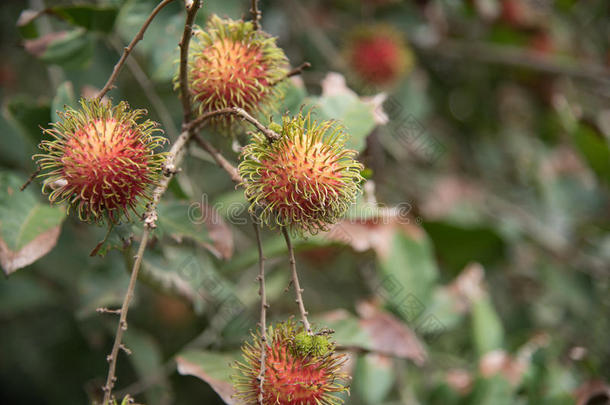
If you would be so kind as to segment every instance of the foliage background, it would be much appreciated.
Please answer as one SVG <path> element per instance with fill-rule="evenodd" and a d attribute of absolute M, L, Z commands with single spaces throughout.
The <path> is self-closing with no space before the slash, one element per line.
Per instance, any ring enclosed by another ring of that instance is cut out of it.
<path fill-rule="evenodd" d="M 353 350 L 351 404 L 531 404 L 608 403 L 610 364 L 609 235 L 610 131 L 610 12 L 607 1 L 544 0 L 398 1 L 349 0 L 303 1 L 261 1 L 264 28 L 276 36 L 295 66 L 306 60 L 314 66 L 289 86 L 281 111 L 297 111 L 300 104 L 317 105 L 320 116 L 343 119 L 372 174 L 364 200 L 376 198 L 385 207 L 398 207 L 399 216 L 377 220 L 378 210 L 355 209 L 334 233 L 297 241 L 299 267 L 307 306 L 319 325 L 334 327 L 337 341 Z M 104 84 L 120 54 L 156 3 L 148 0 L 94 0 L 69 22 L 48 15 L 18 28 L 16 23 L 23 10 L 74 4 L 67 1 L 3 1 L 1 7 L 0 213 L 0 238 L 18 248 L 43 231 L 62 224 L 56 248 L 36 262 L 0 281 L 0 402 L 7 404 L 90 403 L 98 398 L 117 319 L 94 311 L 101 306 L 118 307 L 127 285 L 130 250 L 112 249 L 102 258 L 88 255 L 106 231 L 48 209 L 36 182 L 22 195 L 13 193 L 34 168 L 30 158 L 42 136 L 38 126 L 56 120 L 56 110 Z M 125 341 L 134 354 L 120 358 L 118 391 L 150 404 L 224 403 L 207 383 L 176 371 L 176 357 L 217 379 L 215 389 L 223 386 L 229 363 L 257 319 L 256 252 L 242 194 L 199 148 L 193 146 L 161 209 L 157 241 L 147 253 Z M 179 1 L 162 10 L 133 54 L 137 65 L 125 69 L 111 98 L 149 109 L 152 118 L 162 122 L 167 136 L 173 138 L 182 113 L 171 83 L 184 14 Z M 403 32 L 417 56 L 413 72 L 391 89 L 367 88 L 353 79 L 342 53 L 349 32 L 357 25 L 391 24 Z M 264 243 L 269 262 L 270 317 L 279 321 L 296 312 L 291 294 L 284 291 L 289 279 L 286 251 L 278 233 L 264 232 Z M 387 91 L 388 124 L 376 125 L 372 111 L 352 92 L 322 93 L 322 80 L 332 71 L 344 74 L 350 87 L 363 97 Z M 197 18 L 201 26 L 212 12 L 233 17 L 248 16 L 249 1 L 208 0 Z M 227 140 L 210 131 L 204 134 L 234 162 L 238 160 Z M 124 226 L 112 236 L 117 247 L 138 231 Z M 66 30 L 67 36 L 38 47 L 30 41 Z M 210 205 L 223 220 L 215 220 Z"/>

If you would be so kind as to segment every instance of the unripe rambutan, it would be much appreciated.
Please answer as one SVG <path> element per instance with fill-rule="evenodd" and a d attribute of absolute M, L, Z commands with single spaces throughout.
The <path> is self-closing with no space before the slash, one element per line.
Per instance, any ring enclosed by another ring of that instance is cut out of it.
<path fill-rule="evenodd" d="M 386 86 L 394 83 L 410 72 L 414 63 L 414 57 L 404 38 L 402 33 L 389 26 L 384 25 L 362 27 L 354 31 L 350 37 L 346 52 L 346 57 L 349 65 L 358 79 L 367 84 Z"/>
<path fill-rule="evenodd" d="M 295 118 L 283 117 L 283 125 L 271 124 L 272 129 L 281 134 L 281 139 L 271 142 L 262 134 L 256 133 L 251 143 L 242 150 L 242 161 L 239 168 L 246 190 L 246 196 L 251 202 L 250 211 L 258 215 L 261 221 L 273 228 L 276 225 L 289 227 L 297 233 L 309 232 L 314 233 L 320 230 L 326 230 L 328 226 L 335 223 L 342 217 L 356 197 L 360 190 L 362 164 L 355 160 L 356 151 L 344 148 L 346 135 L 342 127 L 331 121 L 316 122 L 312 120 L 310 114 L 304 116 L 300 113 Z"/>
<path fill-rule="evenodd" d="M 261 30 L 255 30 L 252 22 L 236 21 L 228 19 L 222 19 L 214 15 L 209 21 L 204 32 L 197 28 L 188 62 L 188 75 L 191 94 L 198 106 L 201 114 L 227 107 L 239 107 L 251 114 L 267 113 L 280 94 L 276 84 L 287 75 L 289 64 L 283 50 L 276 45 L 276 40 Z M 215 121 L 227 125 L 235 121 L 234 116 L 222 116 Z"/>
<path fill-rule="evenodd" d="M 312 341 L 324 341 L 324 352 L 318 352 L 302 350 L 302 345 L 297 344 L 298 337 L 305 333 L 301 328 L 297 328 L 291 320 L 267 329 L 267 342 L 262 342 L 260 335 L 253 335 L 253 343 L 247 342 L 242 347 L 244 361 L 234 364 L 238 374 L 233 376 L 236 399 L 247 405 L 257 404 L 260 391 L 261 350 L 266 349 L 264 380 L 263 379 L 263 405 L 337 405 L 343 403 L 343 399 L 336 394 L 349 391 L 349 377 L 340 370 L 346 360 L 346 355 L 335 353 L 335 346 L 325 335 L 307 336 Z"/>
<path fill-rule="evenodd" d="M 63 113 L 59 111 L 60 121 L 43 131 L 55 139 L 42 141 L 39 147 L 45 152 L 34 156 L 43 171 L 40 177 L 46 177 L 43 184 L 43 190 L 52 189 L 49 195 L 50 201 L 56 203 L 68 202 L 68 212 L 71 206 L 76 209 L 81 220 L 100 223 L 106 220 L 113 223 L 120 221 L 123 216 L 129 219 L 128 208 L 135 212 L 141 197 L 148 198 L 151 186 L 156 182 L 165 154 L 155 154 L 154 150 L 165 142 L 165 138 L 155 135 L 157 124 L 149 120 L 136 122 L 145 114 L 145 110 L 130 110 L 127 102 L 121 102 L 113 108 L 110 103 L 82 99 L 80 111 L 68 107 Z"/>

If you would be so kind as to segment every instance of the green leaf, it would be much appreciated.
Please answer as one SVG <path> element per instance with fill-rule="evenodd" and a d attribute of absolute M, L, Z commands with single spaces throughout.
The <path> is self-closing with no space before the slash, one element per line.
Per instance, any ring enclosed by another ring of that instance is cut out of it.
<path fill-rule="evenodd" d="M 49 252 L 55 245 L 60 232 L 60 226 L 65 217 L 64 211 L 59 207 L 52 207 L 39 203 L 32 189 L 28 189 L 22 192 L 18 190 L 25 180 L 10 172 L 2 171 L 0 175 L 0 264 L 7 275 L 34 262 Z"/>
<path fill-rule="evenodd" d="M 72 83 L 67 81 L 59 85 L 55 96 L 52 101 L 51 106 L 51 113 L 53 122 L 57 122 L 60 120 L 59 116 L 57 112 L 59 111 L 63 112 L 65 110 L 65 106 L 73 107 L 73 108 L 77 107 L 76 103 L 77 104 Z"/>
<path fill-rule="evenodd" d="M 152 57 L 151 66 L 155 67 L 151 70 L 151 76 L 155 81 L 162 82 L 170 81 L 176 73 L 179 59 L 179 49 L 177 45 L 177 40 L 180 36 L 184 25 L 184 18 L 181 14 L 177 14 L 164 19 L 161 26 L 155 31 L 156 35 L 154 41 L 155 46 L 152 49 Z"/>
<path fill-rule="evenodd" d="M 513 390 L 508 380 L 499 375 L 495 375 L 494 377 L 484 379 L 482 378 L 477 380 L 470 395 L 464 403 L 475 405 L 513 405 L 514 403 Z"/>
<path fill-rule="evenodd" d="M 155 384 L 146 388 L 146 396 L 147 404 L 154 405 L 168 402 L 168 397 L 170 394 L 170 389 L 168 381 L 163 372 L 163 361 L 162 352 L 157 341 L 153 337 L 146 333 L 129 327 L 129 331 L 124 336 L 124 341 L 126 346 L 131 352 L 129 358 L 136 372 L 141 380 L 145 380 L 155 378 Z"/>
<path fill-rule="evenodd" d="M 282 116 L 285 114 L 293 115 L 297 113 L 305 101 L 307 95 L 307 91 L 304 86 L 298 86 L 290 80 L 287 80 L 280 85 L 284 92 L 279 108 L 278 108 L 273 115 L 273 121 L 277 123 L 282 122 Z"/>
<path fill-rule="evenodd" d="M 225 324 L 235 319 L 241 319 L 247 312 L 247 307 L 242 301 L 242 296 L 236 293 L 233 284 L 227 280 L 218 272 L 209 256 L 201 253 L 201 249 L 182 247 L 172 247 L 166 246 L 163 250 L 163 254 L 153 251 L 146 252 L 141 273 L 142 280 L 163 292 L 181 297 L 190 302 L 197 315 L 207 311 L 211 317 L 218 315 Z M 220 329 L 225 326 L 221 324 Z"/>
<path fill-rule="evenodd" d="M 25 39 L 30 39 L 37 38 L 39 35 L 38 30 L 35 24 L 35 20 L 40 16 L 40 13 L 30 9 L 26 9 L 21 12 L 16 25 L 20 35 Z"/>
<path fill-rule="evenodd" d="M 387 396 L 393 385 L 395 378 L 393 364 L 393 360 L 389 357 L 372 354 L 366 354 L 358 358 L 354 374 L 352 387 L 365 404 L 381 404 Z"/>
<path fill-rule="evenodd" d="M 600 179 L 610 184 L 610 148 L 606 139 L 600 134 L 587 125 L 580 124 L 573 135 L 576 145 L 590 166 Z"/>
<path fill-rule="evenodd" d="M 22 312 L 42 310 L 47 307 L 52 306 L 57 298 L 50 286 L 45 284 L 42 280 L 39 280 L 34 277 L 16 277 L 9 280 L 0 280 L 0 317 L 5 318 L 14 317 Z M 29 276 L 31 273 L 25 273 Z"/>
<path fill-rule="evenodd" d="M 212 242 L 203 223 L 197 215 L 201 215 L 201 207 L 198 212 L 197 207 L 189 202 L 181 201 L 175 201 L 165 202 L 161 201 L 157 209 L 159 218 L 158 221 L 158 231 L 163 235 L 172 237 L 179 241 L 185 238 L 189 239 L 204 245 Z"/>
<path fill-rule="evenodd" d="M 404 301 L 405 297 L 410 297 L 417 300 L 425 310 L 429 304 L 434 286 L 438 276 L 438 271 L 434 256 L 431 242 L 425 233 L 420 228 L 414 228 L 414 232 L 396 232 L 392 238 L 388 257 L 377 257 L 382 277 L 395 283 L 397 288 L 386 297 L 390 303 L 408 323 L 415 320 L 413 314 L 408 311 L 401 311 L 400 306 Z"/>
<path fill-rule="evenodd" d="M 47 63 L 53 64 L 57 64 L 67 69 L 80 69 L 88 65 L 93 56 L 94 45 L 92 36 L 85 30 L 80 28 L 68 32 L 51 40 L 40 55 L 41 60 Z"/>
<path fill-rule="evenodd" d="M 118 13 L 118 9 L 114 7 L 90 5 L 67 5 L 65 6 L 56 6 L 49 9 L 49 12 L 62 18 L 71 24 L 82 27 L 90 31 L 99 31 L 107 33 L 112 31 Z"/>
<path fill-rule="evenodd" d="M 476 261 L 485 265 L 489 265 L 503 259 L 505 247 L 503 240 L 492 228 L 483 226 L 471 225 L 458 225 L 453 223 L 442 221 L 437 222 L 425 222 L 423 226 L 433 241 L 437 251 L 438 256 L 442 263 L 454 273 L 458 272 L 462 269 L 470 262 Z"/>
<path fill-rule="evenodd" d="M 403 322 L 389 313 L 373 307 L 369 307 L 361 319 L 344 310 L 335 310 L 323 315 L 319 318 L 314 318 L 314 324 L 330 328 L 335 331 L 332 336 L 332 340 L 336 341 L 338 345 L 345 347 L 359 348 L 369 351 L 397 358 L 404 358 L 412 360 L 416 365 L 422 365 L 426 361 L 427 353 L 413 331 Z"/>
<path fill-rule="evenodd" d="M 239 352 L 233 353 L 224 353 L 201 351 L 188 351 L 179 354 L 176 358 L 178 373 L 182 375 L 187 375 L 194 376 L 208 383 L 223 400 L 227 404 L 235 404 L 237 403 L 233 397 L 234 392 L 230 376 L 235 373 L 231 366 L 236 361 L 240 360 L 241 356 Z"/>
<path fill-rule="evenodd" d="M 81 251 L 82 255 L 79 257 L 85 260 L 81 268 L 81 273 L 76 275 L 76 286 L 75 288 L 78 292 L 78 305 L 75 314 L 77 319 L 84 320 L 90 317 L 99 316 L 95 311 L 99 308 L 117 308 L 121 306 L 126 292 L 129 281 L 129 277 L 124 260 L 118 255 L 109 255 L 100 262 L 93 262 L 97 265 L 92 265 L 91 260 L 85 251 Z M 65 245 L 61 245 L 57 249 L 65 249 Z M 72 263 L 70 263 L 72 268 L 76 266 Z M 59 263 L 66 263 L 65 259 Z M 70 285 L 68 281 L 66 284 Z"/>
<path fill-rule="evenodd" d="M 145 36 L 138 45 L 139 51 L 150 58 L 151 65 L 150 77 L 157 81 L 166 82 L 172 79 L 176 72 L 179 55 L 178 45 L 184 22 L 183 13 L 171 13 L 171 5 L 160 12 L 149 27 Z M 132 39 L 154 8 L 154 4 L 146 0 L 130 0 L 122 7 L 117 20 L 117 29 L 124 42 L 128 43 Z"/>
<path fill-rule="evenodd" d="M 366 147 L 366 138 L 376 126 L 373 113 L 370 107 L 363 102 L 355 94 L 347 93 L 348 92 L 329 96 L 313 98 L 309 99 L 309 103 L 318 107 L 314 111 L 316 119 L 323 120 L 336 120 L 345 126 L 346 131 L 349 135 L 346 145 L 349 148 L 361 151 Z"/>
<path fill-rule="evenodd" d="M 44 138 L 41 128 L 47 127 L 51 119 L 51 108 L 49 103 L 34 100 L 26 96 L 17 96 L 9 101 L 7 105 L 7 113 L 8 117 L 14 124 L 22 135 L 36 145 Z"/>
<path fill-rule="evenodd" d="M 483 294 L 472 302 L 472 329 L 474 344 L 478 354 L 481 356 L 490 351 L 502 348 L 503 344 L 503 338 L 504 334 L 502 324 L 493 306 L 491 299 L 488 294 Z"/>

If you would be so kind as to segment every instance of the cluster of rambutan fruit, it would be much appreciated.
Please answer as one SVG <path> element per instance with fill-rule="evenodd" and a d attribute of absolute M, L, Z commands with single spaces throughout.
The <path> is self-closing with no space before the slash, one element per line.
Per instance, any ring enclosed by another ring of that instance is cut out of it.
<path fill-rule="evenodd" d="M 35 156 L 42 170 L 43 190 L 49 191 L 49 200 L 76 210 L 80 219 L 89 222 L 114 224 L 129 219 L 129 212 L 138 214 L 161 176 L 166 155 L 157 150 L 165 142 L 155 122 L 142 120 L 145 110 L 131 110 L 125 101 L 115 105 L 95 99 L 83 99 L 79 110 L 66 107 L 59 120 L 44 132 L 51 138 L 40 143 L 42 153 Z M 286 227 L 296 233 L 315 233 L 338 221 L 356 197 L 360 187 L 362 166 L 355 158 L 356 151 L 345 149 L 346 134 L 341 126 L 330 121 L 316 122 L 310 115 L 299 112 L 295 117 L 284 116 L 281 123 L 272 123 L 268 126 L 281 137 L 272 141 L 260 133 L 255 133 L 242 152 L 239 170 L 251 211 L 266 225 Z M 280 82 L 287 77 L 289 63 L 273 37 L 255 28 L 251 22 L 225 20 L 213 16 L 204 30 L 196 28 L 193 46 L 188 62 L 188 77 L 190 94 L 199 114 L 230 107 L 238 107 L 255 116 L 262 116 L 271 110 L 281 93 Z M 253 343 L 246 343 L 243 349 L 245 361 L 236 365 L 239 374 L 235 379 L 236 398 L 248 404 L 259 403 L 262 350 L 266 353 L 263 393 L 263 404 L 337 404 L 343 401 L 335 394 L 346 391 L 347 378 L 340 370 L 344 360 L 326 334 L 306 332 L 290 321 L 269 328 L 265 341 L 255 334 Z M 231 133 L 243 125 L 233 116 L 225 115 L 211 123 L 221 130 Z"/>

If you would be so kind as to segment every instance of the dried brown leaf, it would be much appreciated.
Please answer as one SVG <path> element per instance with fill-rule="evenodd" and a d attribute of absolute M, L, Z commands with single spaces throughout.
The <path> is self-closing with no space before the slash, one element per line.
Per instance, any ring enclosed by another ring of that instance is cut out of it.
<path fill-rule="evenodd" d="M 38 235 L 30 242 L 24 246 L 18 251 L 13 251 L 9 248 L 4 240 L 0 236 L 0 263 L 4 271 L 7 276 L 17 270 L 34 262 L 49 252 L 55 246 L 60 233 L 61 226 L 56 226 Z"/>

